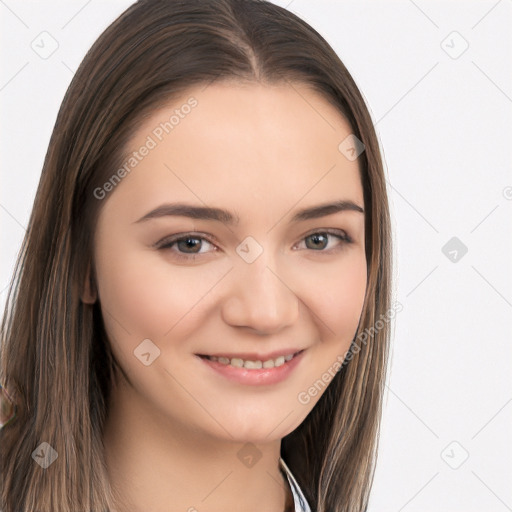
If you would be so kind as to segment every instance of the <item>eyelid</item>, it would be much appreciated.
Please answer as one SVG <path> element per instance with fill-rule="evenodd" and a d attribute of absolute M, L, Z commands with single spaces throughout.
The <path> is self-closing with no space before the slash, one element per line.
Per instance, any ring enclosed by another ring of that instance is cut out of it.
<path fill-rule="evenodd" d="M 338 228 L 321 228 L 319 229 L 314 229 L 302 236 L 301 240 L 315 234 L 329 234 L 335 236 L 339 236 L 343 238 L 347 241 L 353 242 L 352 237 L 348 234 L 346 230 Z"/>
<path fill-rule="evenodd" d="M 214 244 L 218 244 L 219 242 L 215 236 L 200 232 L 183 232 L 177 233 L 163 238 L 150 246 L 154 248 L 159 248 L 170 243 L 179 241 L 183 239 L 189 238 L 193 238 L 204 239 L 210 243 Z"/>

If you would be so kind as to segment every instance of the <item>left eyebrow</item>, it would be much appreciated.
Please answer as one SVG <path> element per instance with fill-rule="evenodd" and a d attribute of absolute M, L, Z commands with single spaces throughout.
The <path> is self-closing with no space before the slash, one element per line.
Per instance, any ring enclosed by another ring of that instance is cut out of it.
<path fill-rule="evenodd" d="M 297 222 L 319 218 L 336 213 L 344 211 L 354 211 L 364 213 L 364 209 L 353 201 L 347 200 L 334 201 L 336 202 L 327 203 L 304 209 L 297 212 L 290 221 L 293 222 Z"/>
<path fill-rule="evenodd" d="M 212 220 L 231 225 L 239 223 L 239 216 L 220 208 L 199 206 L 181 203 L 166 203 L 150 211 L 134 223 L 139 223 L 150 219 L 159 218 L 167 216 L 181 216 L 203 220 Z M 303 209 L 295 213 L 290 222 L 299 222 L 319 218 L 344 211 L 354 211 L 364 213 L 364 209 L 353 201 L 349 200 L 340 200 L 338 201 L 326 203 Z"/>

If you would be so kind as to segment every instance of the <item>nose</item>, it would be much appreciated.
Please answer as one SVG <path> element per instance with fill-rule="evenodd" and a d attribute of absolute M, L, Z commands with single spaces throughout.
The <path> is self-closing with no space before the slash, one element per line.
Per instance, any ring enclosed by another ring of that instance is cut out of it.
<path fill-rule="evenodd" d="M 230 286 L 227 286 L 225 299 L 222 308 L 222 315 L 225 322 L 233 326 L 249 328 L 260 333 L 267 334 L 275 333 L 292 324 L 297 320 L 299 313 L 299 300 L 289 283 L 274 269 L 275 265 L 270 265 L 269 260 L 264 257 L 265 252 L 251 264 L 241 261 L 231 273 Z"/>

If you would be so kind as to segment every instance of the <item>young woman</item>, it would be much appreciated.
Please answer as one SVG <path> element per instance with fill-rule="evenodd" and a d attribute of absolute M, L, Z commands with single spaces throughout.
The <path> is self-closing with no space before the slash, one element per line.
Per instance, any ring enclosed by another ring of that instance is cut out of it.
<path fill-rule="evenodd" d="M 96 41 L 79 68 L 64 99 L 55 126 L 2 323 L 1 379 L 3 398 L 0 443 L 3 512 L 117 511 L 122 512 L 310 511 L 331 512 L 366 510 L 375 463 L 389 340 L 387 323 L 375 324 L 390 308 L 390 227 L 384 172 L 374 128 L 361 94 L 340 59 L 317 32 L 287 10 L 262 0 L 141 0 L 124 12 Z"/>

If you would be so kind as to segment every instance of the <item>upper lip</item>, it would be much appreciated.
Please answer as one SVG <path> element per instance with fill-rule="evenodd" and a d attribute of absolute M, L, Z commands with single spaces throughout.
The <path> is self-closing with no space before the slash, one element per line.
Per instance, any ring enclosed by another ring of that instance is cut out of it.
<path fill-rule="evenodd" d="M 243 353 L 231 353 L 223 352 L 206 354 L 202 353 L 196 354 L 201 356 L 218 357 L 225 357 L 230 359 L 237 358 L 245 360 L 258 361 L 262 361 L 264 362 L 271 359 L 275 359 L 280 356 L 284 356 L 297 353 L 302 351 L 306 349 L 294 348 L 290 348 L 288 349 L 282 349 L 267 353 L 268 354 L 254 353 L 256 352 L 250 353 L 249 352 Z"/>

